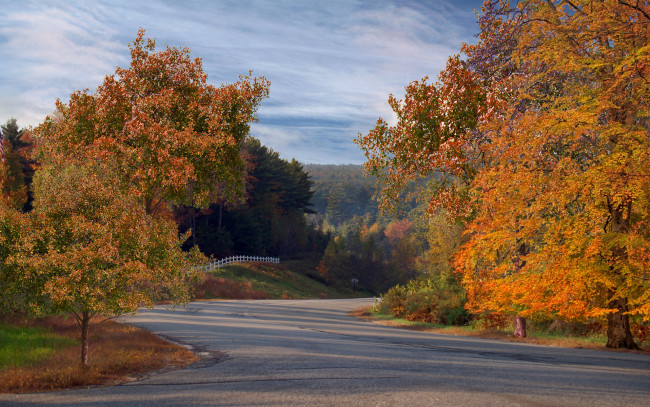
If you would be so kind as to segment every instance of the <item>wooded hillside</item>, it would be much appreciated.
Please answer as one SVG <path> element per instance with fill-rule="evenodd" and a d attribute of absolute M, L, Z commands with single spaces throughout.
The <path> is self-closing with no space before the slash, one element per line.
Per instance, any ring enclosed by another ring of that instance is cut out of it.
<path fill-rule="evenodd" d="M 377 202 L 373 197 L 375 193 L 376 177 L 364 177 L 362 165 L 327 165 L 309 164 L 304 167 L 305 171 L 311 176 L 313 193 L 312 203 L 317 216 L 316 219 L 334 227 L 339 227 L 346 221 L 355 216 L 369 216 L 373 221 L 377 215 Z"/>

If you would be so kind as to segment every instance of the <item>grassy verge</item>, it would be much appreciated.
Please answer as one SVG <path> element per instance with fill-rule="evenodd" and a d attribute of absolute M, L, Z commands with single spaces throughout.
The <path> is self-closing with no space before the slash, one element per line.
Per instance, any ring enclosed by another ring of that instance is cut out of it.
<path fill-rule="evenodd" d="M 318 281 L 307 276 L 290 270 L 281 264 L 248 263 L 237 265 L 231 265 L 207 274 L 204 282 L 195 287 L 195 298 L 200 299 L 222 298 L 235 299 L 257 299 L 262 298 L 285 299 L 316 298 L 340 298 L 342 294 Z"/>
<path fill-rule="evenodd" d="M 649 354 L 650 350 L 643 351 L 621 350 L 613 350 L 605 347 L 606 339 L 605 335 L 574 336 L 563 332 L 552 332 L 528 329 L 526 338 L 517 338 L 512 335 L 513 329 L 500 329 L 492 328 L 486 329 L 469 326 L 451 326 L 411 321 L 395 318 L 391 316 L 372 312 L 372 306 L 352 311 L 349 315 L 382 325 L 427 332 L 450 335 L 467 336 L 523 343 L 527 343 L 558 347 L 594 349 Z M 643 343 L 642 347 L 646 348 L 648 344 Z"/>
<path fill-rule="evenodd" d="M 75 345 L 76 341 L 67 337 L 54 334 L 41 327 L 14 326 L 4 323 L 0 323 L 0 370 L 28 366 L 32 366 L 49 357 L 55 352 Z"/>
<path fill-rule="evenodd" d="M 86 370 L 80 367 L 79 329 L 72 318 L 67 319 L 51 317 L 34 321 L 14 321 L 0 325 L 0 337 L 5 338 L 15 338 L 7 342 L 1 341 L 2 353 L 20 352 L 24 356 L 3 358 L 0 362 L 0 392 L 28 392 L 50 390 L 74 387 L 116 383 L 131 380 L 148 372 L 164 369 L 179 368 L 195 362 L 199 358 L 187 349 L 167 342 L 144 330 L 110 321 L 106 321 L 95 325 L 91 328 L 89 365 Z"/>

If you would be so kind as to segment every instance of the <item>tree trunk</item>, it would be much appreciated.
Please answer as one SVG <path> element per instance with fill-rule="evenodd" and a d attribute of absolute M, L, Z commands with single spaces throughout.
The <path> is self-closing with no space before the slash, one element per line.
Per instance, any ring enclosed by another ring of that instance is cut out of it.
<path fill-rule="evenodd" d="M 606 347 L 613 348 L 640 349 L 634 341 L 630 328 L 629 317 L 626 313 L 628 311 L 627 298 L 620 298 L 610 301 L 609 308 L 617 310 L 607 315 L 607 342 Z"/>
<path fill-rule="evenodd" d="M 90 316 L 88 311 L 82 311 L 82 317 L 80 322 L 81 334 L 81 364 L 85 369 L 88 365 L 88 340 L 89 330 Z"/>
<path fill-rule="evenodd" d="M 196 213 L 195 208 L 193 205 L 191 208 L 191 212 L 190 217 L 191 215 L 190 223 L 192 231 L 192 247 L 196 247 Z"/>
<path fill-rule="evenodd" d="M 223 201 L 219 204 L 219 208 L 218 225 L 218 232 L 221 233 L 222 225 L 223 204 Z"/>
<path fill-rule="evenodd" d="M 529 246 L 525 243 L 522 243 L 517 250 L 517 253 L 514 259 L 515 272 L 519 272 L 526 264 L 526 261 L 521 259 L 521 257 L 524 257 L 529 254 L 530 250 Z M 527 334 L 526 329 L 526 319 L 520 316 L 516 316 L 515 325 L 515 329 L 513 335 L 515 337 L 526 338 Z"/>
<path fill-rule="evenodd" d="M 614 289 L 609 289 L 608 293 L 610 300 L 608 307 L 614 311 L 607 315 L 607 342 L 606 347 L 612 348 L 640 349 L 634 341 L 631 333 L 629 321 L 629 316 L 626 314 L 628 310 L 628 302 L 627 297 L 616 298 Z M 617 205 L 612 200 L 608 195 L 607 200 L 607 205 L 610 216 L 605 227 L 605 232 L 625 234 L 629 232 L 629 223 L 632 210 L 632 201 L 628 199 Z M 615 277 L 619 277 L 621 264 L 627 262 L 629 255 L 626 247 L 622 245 L 612 249 L 613 264 L 610 268 Z"/>
<path fill-rule="evenodd" d="M 520 316 L 516 316 L 515 325 L 515 330 L 513 334 L 514 337 L 525 338 L 526 336 L 526 319 Z"/>

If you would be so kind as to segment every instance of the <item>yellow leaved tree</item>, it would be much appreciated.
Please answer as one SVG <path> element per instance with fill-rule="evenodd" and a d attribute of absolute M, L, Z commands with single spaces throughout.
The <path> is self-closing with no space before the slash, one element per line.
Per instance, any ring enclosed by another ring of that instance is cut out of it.
<path fill-rule="evenodd" d="M 471 306 L 477 309 L 505 310 L 529 316 L 550 316 L 569 320 L 607 319 L 608 347 L 636 348 L 630 331 L 629 316 L 633 314 L 647 321 L 650 317 L 650 290 L 647 255 L 650 243 L 647 230 L 650 169 L 650 6 L 643 2 L 607 1 L 526 1 L 513 6 L 505 3 L 488 7 L 483 22 L 494 27 L 507 27 L 509 38 L 516 38 L 508 51 L 511 73 L 499 79 L 499 88 L 508 90 L 507 107 L 481 128 L 491 144 L 486 153 L 491 164 L 479 173 L 472 186 L 472 194 L 480 209 L 468 227 L 469 241 L 457 256 L 457 266 L 463 271 Z M 478 62 L 487 60 L 480 44 L 469 53 Z"/>
<path fill-rule="evenodd" d="M 444 173 L 453 182 L 437 183 L 429 192 L 433 203 L 464 214 L 466 240 L 455 257 L 455 270 L 462 272 L 471 310 L 505 312 L 529 317 L 580 320 L 598 319 L 607 322 L 608 347 L 636 347 L 630 331 L 629 316 L 646 321 L 650 320 L 650 227 L 650 5 L 646 2 L 614 0 L 529 0 L 516 2 L 487 0 L 479 17 L 480 32 L 478 44 L 463 47 L 468 59 L 459 65 L 466 73 L 454 82 L 461 91 L 447 99 L 436 90 L 447 87 L 450 65 L 440 75 L 442 85 L 423 93 L 411 86 L 403 103 L 393 106 L 398 115 L 398 125 L 390 128 L 381 122 L 368 136 L 358 138 L 368 157 L 367 168 L 383 175 L 389 191 L 400 183 L 393 182 L 394 174 Z M 464 126 L 458 127 L 456 117 L 465 117 Z"/>

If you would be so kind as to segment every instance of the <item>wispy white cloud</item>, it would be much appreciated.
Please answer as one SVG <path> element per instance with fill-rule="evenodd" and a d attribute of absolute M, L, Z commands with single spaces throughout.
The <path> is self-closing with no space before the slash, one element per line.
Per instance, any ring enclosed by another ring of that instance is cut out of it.
<path fill-rule="evenodd" d="M 103 20 L 111 12 L 103 6 L 82 2 L 76 4 L 65 1 L 42 3 L 27 2 L 6 9 L 0 30 L 2 67 L 0 91 L 2 95 L 0 114 L 17 117 L 20 123 L 37 124 L 54 108 L 54 101 L 58 98 L 64 99 L 75 90 L 95 87 L 100 84 L 104 75 L 113 71 L 117 64 L 125 61 L 124 46 L 114 39 L 115 30 Z"/>
<path fill-rule="evenodd" d="M 95 10 L 76 10 L 66 6 L 61 9 L 49 6 L 36 13 L 13 13 L 6 17 L 15 24 L 3 30 L 10 39 L 5 45 L 13 52 L 18 53 L 26 60 L 43 62 L 45 64 L 35 64 L 30 66 L 29 70 L 41 74 L 47 70 L 48 66 L 56 68 L 66 75 L 76 71 L 84 73 L 84 76 L 93 75 L 111 68 L 111 63 L 120 59 L 117 50 L 122 47 L 111 40 L 111 32 L 102 27 L 101 21 L 97 20 Z"/>
<path fill-rule="evenodd" d="M 390 120 L 393 116 L 386 102 L 388 93 L 402 94 L 405 85 L 426 75 L 435 76 L 444 65 L 447 56 L 458 51 L 461 41 L 472 41 L 472 11 L 482 0 L 443 0 L 432 2 L 401 0 L 333 0 L 326 2 L 243 0 L 236 1 L 190 0 L 152 0 L 145 2 L 126 0 L 53 0 L 44 5 L 42 1 L 27 0 L 11 4 L 0 17 L 0 57 L 5 62 L 0 69 L 0 122 L 14 115 L 22 125 L 38 124 L 53 108 L 56 97 L 65 100 L 73 90 L 98 87 L 104 75 L 113 73 L 116 65 L 128 64 L 128 43 L 134 39 L 139 27 L 146 28 L 148 36 L 156 38 L 159 45 L 189 46 L 194 56 L 202 57 L 209 80 L 216 84 L 234 81 L 252 68 L 255 75 L 263 75 L 272 81 L 270 98 L 260 108 L 260 122 L 252 126 L 252 133 L 287 158 L 294 157 L 305 162 L 360 162 L 364 159 L 352 140 L 357 134 L 368 132 L 380 115 Z"/>

